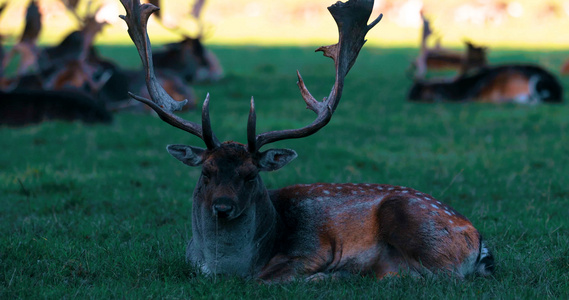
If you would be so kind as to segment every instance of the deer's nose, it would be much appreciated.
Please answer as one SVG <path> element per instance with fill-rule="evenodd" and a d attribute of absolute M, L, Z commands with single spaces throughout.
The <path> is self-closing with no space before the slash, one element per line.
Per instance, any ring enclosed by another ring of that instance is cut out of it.
<path fill-rule="evenodd" d="M 213 214 L 219 217 L 222 218 L 228 217 L 234 209 L 234 205 L 232 200 L 229 198 L 219 198 L 214 201 L 213 208 Z"/>

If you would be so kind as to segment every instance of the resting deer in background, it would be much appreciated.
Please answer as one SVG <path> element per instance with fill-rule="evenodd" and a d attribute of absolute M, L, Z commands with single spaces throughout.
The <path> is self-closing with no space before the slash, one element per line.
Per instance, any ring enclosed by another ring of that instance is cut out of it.
<path fill-rule="evenodd" d="M 212 131 L 209 115 L 209 94 L 203 104 L 201 125 L 178 117 L 172 112 L 182 105 L 171 99 L 155 79 L 151 47 L 146 28 L 148 17 L 159 8 L 149 4 L 140 4 L 139 0 L 121 0 L 127 15 L 122 17 L 127 23 L 130 36 L 137 48 L 146 72 L 147 85 L 152 100 L 131 94 L 132 97 L 152 107 L 165 122 L 200 138 L 205 142 L 206 148 L 182 145 L 168 145 L 167 152 L 188 166 L 203 166 L 193 195 L 192 238 L 187 247 L 187 260 L 207 274 L 227 274 L 273 282 L 289 281 L 295 278 L 318 279 L 352 273 L 374 275 L 379 278 L 400 272 L 409 272 L 414 274 L 447 273 L 461 277 L 471 274 L 489 275 L 493 270 L 493 258 L 478 232 L 467 218 L 427 194 L 405 187 L 375 184 L 303 184 L 267 191 L 259 172 L 279 170 L 297 156 L 295 151 L 288 149 L 259 150 L 265 145 L 282 140 L 307 137 L 317 132 L 329 122 L 339 103 L 345 78 L 363 45 L 366 33 L 380 21 L 381 15 L 368 25 L 373 6 L 373 0 L 351 0 L 345 3 L 338 2 L 328 8 L 339 28 L 339 43 L 316 49 L 334 60 L 336 72 L 335 82 L 329 96 L 320 103 L 311 95 L 298 72 L 298 85 L 306 105 L 318 115 L 311 124 L 302 128 L 256 133 L 256 116 L 254 102 L 252 98 L 247 127 L 247 145 L 230 141 L 221 143 Z"/>
<path fill-rule="evenodd" d="M 412 64 L 411 68 L 415 70 L 414 78 L 421 79 L 425 78 L 429 70 L 457 70 L 457 77 L 468 73 L 469 71 L 478 69 L 487 65 L 487 61 L 486 56 L 487 48 L 476 46 L 469 41 L 465 41 L 466 48 L 465 53 L 450 50 L 442 47 L 439 38 L 434 48 L 429 48 L 427 44 L 428 39 L 433 33 L 429 20 L 421 12 L 421 17 L 423 21 L 423 29 L 421 38 L 420 51 L 419 56 Z"/>
<path fill-rule="evenodd" d="M 15 77 L 4 78 L 0 68 L 0 125 L 19 126 L 51 120 L 66 120 L 70 121 L 79 120 L 90 123 L 97 122 L 112 122 L 112 116 L 100 102 L 100 98 L 83 90 L 85 83 L 90 83 L 92 87 L 98 88 L 89 65 L 84 64 L 82 60 L 72 60 L 81 56 L 81 46 L 82 36 L 79 32 L 74 37 L 66 41 L 76 41 L 69 44 L 77 47 L 57 47 L 66 51 L 55 51 L 41 50 L 36 47 L 37 38 L 42 28 L 41 23 L 42 16 L 35 0 L 30 2 L 26 12 L 26 25 L 19 42 L 2 61 L 7 65 L 15 54 L 19 54 L 20 58 Z M 92 38 L 84 46 L 92 48 Z M 127 97 L 126 83 L 123 97 Z M 52 59 L 58 59 L 58 63 L 53 63 Z M 60 55 L 48 56 L 47 53 Z"/>
<path fill-rule="evenodd" d="M 507 65 L 489 66 L 450 80 L 446 79 L 415 80 L 408 93 L 408 99 L 413 101 L 426 102 L 445 101 L 458 102 L 473 101 L 493 103 L 503 103 L 510 102 L 522 104 L 559 103 L 563 101 L 563 88 L 555 76 L 541 66 L 526 64 L 505 64 Z"/>
<path fill-rule="evenodd" d="M 430 22 L 421 14 L 423 21 L 423 29 L 420 53 L 417 59 L 413 62 L 411 70 L 414 68 L 413 84 L 408 93 L 408 100 L 426 102 L 445 101 L 458 102 L 475 101 L 493 103 L 513 102 L 523 104 L 534 104 L 546 102 L 553 103 L 562 101 L 562 87 L 553 74 L 540 66 L 527 64 L 509 64 L 494 66 L 487 63 L 485 47 L 477 47 L 466 41 L 466 53 L 464 54 L 441 48 L 439 43 L 433 48 L 427 48 L 427 39 L 432 33 Z M 457 75 L 445 78 L 425 78 L 429 69 L 458 69 Z"/>
<path fill-rule="evenodd" d="M 199 18 L 206 0 L 197 0 L 192 7 L 191 17 L 199 27 L 196 37 L 192 37 L 179 27 L 166 25 L 163 21 L 161 13 L 158 11 L 154 15 L 159 23 L 165 28 L 172 32 L 182 36 L 182 40 L 177 42 L 164 45 L 164 50 L 153 54 L 154 65 L 157 70 L 164 71 L 166 70 L 174 72 L 183 78 L 188 82 L 217 81 L 223 77 L 223 69 L 218 59 L 212 51 L 206 48 L 202 42 L 204 35 L 204 22 Z M 160 0 L 149 0 L 150 4 L 160 7 Z"/>

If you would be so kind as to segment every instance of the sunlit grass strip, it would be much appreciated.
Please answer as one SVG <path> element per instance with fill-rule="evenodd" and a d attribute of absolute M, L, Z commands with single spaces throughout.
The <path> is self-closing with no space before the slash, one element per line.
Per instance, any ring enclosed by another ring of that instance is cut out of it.
<path fill-rule="evenodd" d="M 310 22 L 290 23 L 277 23 L 264 19 L 251 21 L 247 18 L 236 16 L 229 20 L 225 20 L 210 26 L 205 35 L 204 43 L 219 45 L 308 46 L 316 46 L 331 43 L 337 39 L 337 33 L 332 20 L 318 18 Z M 569 19 L 546 23 L 545 25 L 526 26 L 513 22 L 503 26 L 446 25 L 434 22 L 437 32 L 441 36 L 443 46 L 459 48 L 463 47 L 463 41 L 468 40 L 480 45 L 486 45 L 492 49 L 503 48 L 526 50 L 531 49 L 545 49 L 560 50 L 569 49 L 569 40 L 566 34 L 560 33 L 559 28 L 569 28 Z M 368 45 L 387 47 L 418 47 L 420 28 L 400 27 L 389 21 L 389 16 L 386 16 L 381 28 L 367 36 Z M 119 23 L 106 27 L 102 34 L 97 37 L 96 43 L 107 45 L 131 45 L 130 40 L 123 25 Z M 72 31 L 74 25 L 68 21 L 54 27 L 48 23 L 43 27 L 48 30 L 43 30 L 40 37 L 40 44 L 45 45 L 56 44 Z M 181 36 L 164 28 L 154 22 L 150 22 L 149 31 L 155 44 L 159 44 L 179 40 Z M 16 42 L 22 29 L 22 24 L 18 26 L 3 26 L 0 31 L 5 37 L 5 44 L 10 45 Z M 186 33 L 192 33 L 191 29 Z"/>

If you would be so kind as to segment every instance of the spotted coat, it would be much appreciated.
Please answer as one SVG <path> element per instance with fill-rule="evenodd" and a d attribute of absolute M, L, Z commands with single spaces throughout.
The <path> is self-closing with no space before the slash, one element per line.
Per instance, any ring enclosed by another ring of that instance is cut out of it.
<path fill-rule="evenodd" d="M 276 243 L 276 254 L 260 274 L 260 278 L 285 280 L 296 274 L 315 275 L 348 273 L 373 274 L 379 278 L 405 270 L 415 274 L 448 272 L 461 277 L 476 273 L 487 275 L 491 273 L 493 268 L 492 256 L 483 244 L 479 233 L 468 219 L 449 206 L 424 193 L 406 187 L 374 184 L 311 184 L 292 186 L 272 191 L 270 195 L 282 222 L 280 238 Z"/>

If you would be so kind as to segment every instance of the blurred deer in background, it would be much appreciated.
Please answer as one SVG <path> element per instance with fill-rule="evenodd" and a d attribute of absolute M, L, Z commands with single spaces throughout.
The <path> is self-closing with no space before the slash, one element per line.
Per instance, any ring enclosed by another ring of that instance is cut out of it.
<path fill-rule="evenodd" d="M 191 17 L 199 27 L 196 37 L 192 37 L 178 26 L 174 26 L 166 25 L 162 19 L 162 14 L 158 12 L 154 15 L 159 23 L 165 28 L 183 37 L 180 42 L 172 43 L 165 45 L 163 50 L 153 54 L 153 58 L 157 71 L 162 72 L 166 70 L 172 71 L 178 74 L 188 82 L 213 81 L 220 80 L 223 76 L 223 69 L 217 57 L 203 45 L 202 40 L 204 37 L 204 23 L 201 19 L 201 13 L 206 0 L 196 0 L 192 8 Z M 160 8 L 160 0 L 151 0 L 148 2 Z"/>
<path fill-rule="evenodd" d="M 415 69 L 414 79 L 424 79 L 429 70 L 457 70 L 457 77 L 487 65 L 486 53 L 487 47 L 478 47 L 467 41 L 465 42 L 466 48 L 466 52 L 464 53 L 451 50 L 442 47 L 440 43 L 440 38 L 438 39 L 434 48 L 429 48 L 427 44 L 429 37 L 434 33 L 429 21 L 421 12 L 421 17 L 423 21 L 423 28 L 420 46 L 420 53 L 416 60 L 412 64 L 412 69 Z"/>
<path fill-rule="evenodd" d="M 88 52 L 92 49 L 92 44 L 95 34 L 102 28 L 102 24 L 86 24 L 70 38 L 65 39 L 63 45 L 39 50 L 36 45 L 37 39 L 41 30 L 41 14 L 35 0 L 30 2 L 26 14 L 26 25 L 20 41 L 3 61 L 3 65 L 7 65 L 17 53 L 20 57 L 15 76 L 10 78 L 2 77 L 0 91 L 0 125 L 18 126 L 55 119 L 72 121 L 79 120 L 90 123 L 95 122 L 110 122 L 112 118 L 111 114 L 107 111 L 98 94 L 108 78 L 98 78 L 96 72 L 97 66 L 87 63 Z M 127 87 L 125 83 L 123 94 L 123 98 L 127 96 Z M 100 26 L 100 28 L 90 28 Z"/>
<path fill-rule="evenodd" d="M 62 0 L 66 8 L 77 21 L 79 28 L 66 36 L 60 44 L 43 50 L 44 71 L 50 74 L 44 85 L 46 89 L 52 90 L 71 89 L 78 89 L 97 97 L 103 102 L 115 100 L 110 97 L 100 97 L 101 90 L 105 87 L 111 89 L 106 85 L 109 80 L 123 80 L 121 71 L 115 64 L 101 58 L 98 54 L 94 44 L 95 37 L 102 31 L 107 23 L 98 21 L 96 16 L 102 7 L 101 5 L 94 7 L 92 1 L 87 1 L 83 15 L 78 13 L 79 0 Z M 126 83 L 116 96 L 121 100 L 125 98 Z M 109 92 L 103 95 L 110 95 Z"/>
<path fill-rule="evenodd" d="M 513 64 L 509 65 L 489 66 L 466 75 L 449 80 L 445 78 L 441 79 L 421 80 L 415 80 L 408 94 L 408 100 L 425 102 L 446 101 L 460 102 L 473 101 L 496 103 L 512 102 L 522 104 L 555 103 L 563 102 L 563 88 L 555 76 L 540 66 L 524 64 Z"/>
<path fill-rule="evenodd" d="M 27 7 L 25 19 L 25 26 L 19 41 L 15 44 L 7 55 L 3 58 L 2 63 L 3 68 L 5 68 L 15 56 L 19 56 L 19 63 L 16 72 L 16 77 L 18 78 L 23 76 L 27 73 L 39 70 L 38 69 L 38 60 L 39 50 L 37 46 L 37 40 L 42 28 L 42 24 L 41 15 L 36 1 L 32 0 Z"/>
<path fill-rule="evenodd" d="M 490 275 L 494 269 L 493 258 L 478 232 L 466 218 L 448 206 L 421 192 L 405 187 L 374 184 L 316 184 L 296 185 L 268 191 L 261 179 L 260 172 L 277 170 L 292 161 L 297 155 L 295 151 L 288 149 L 260 150 L 265 145 L 282 140 L 307 137 L 317 132 L 329 122 L 339 103 L 342 93 L 345 77 L 354 63 L 364 43 L 365 34 L 380 21 L 381 16 L 368 25 L 373 6 L 373 0 L 351 0 L 345 3 L 338 2 L 328 8 L 338 26 L 339 40 L 337 44 L 317 48 L 334 61 L 336 73 L 334 85 L 328 97 L 320 103 L 310 94 L 298 72 L 298 85 L 307 107 L 318 115 L 311 124 L 302 128 L 256 133 L 255 101 L 251 100 L 247 129 L 247 145 L 230 141 L 221 143 L 212 131 L 209 115 L 209 94 L 203 103 L 201 124 L 185 120 L 172 113 L 183 105 L 171 99 L 155 78 L 151 47 L 146 28 L 148 19 L 158 8 L 149 4 L 140 4 L 139 0 L 121 0 L 127 15 L 122 17 L 128 25 L 128 32 L 137 48 L 146 72 L 147 85 L 152 100 L 134 95 L 132 97 L 150 106 L 167 123 L 198 137 L 204 141 L 206 148 L 182 145 L 168 145 L 168 152 L 183 163 L 190 166 L 203 166 L 193 195 L 192 238 L 187 247 L 187 259 L 206 274 L 228 274 L 271 282 L 288 281 L 301 277 L 309 280 L 340 276 L 351 273 L 375 275 L 379 278 L 400 272 L 416 274 L 445 273 L 461 277 L 471 274 Z"/>
<path fill-rule="evenodd" d="M 513 102 L 523 104 L 534 104 L 546 102 L 553 103 L 562 101 L 562 88 L 555 76 L 543 68 L 538 66 L 526 64 L 509 64 L 494 66 L 488 65 L 485 47 L 477 47 L 466 41 L 467 50 L 465 54 L 441 48 L 439 41 L 434 48 L 427 48 L 427 38 L 433 34 L 429 21 L 421 14 L 423 21 L 423 27 L 420 54 L 412 65 L 415 70 L 413 84 L 408 93 L 408 100 L 424 102 L 446 101 L 459 102 L 474 101 L 496 103 Z M 451 77 L 426 79 L 428 71 L 434 69 L 457 69 L 457 74 Z"/>
<path fill-rule="evenodd" d="M 94 116 L 105 115 L 100 119 L 106 122 L 111 119 L 109 112 L 101 113 L 106 110 L 115 111 L 127 109 L 149 111 L 144 105 L 129 100 L 128 91 L 133 90 L 147 96 L 143 70 L 125 70 L 113 62 L 100 56 L 94 44 L 94 40 L 107 24 L 98 20 L 98 14 L 104 6 L 100 1 L 61 0 L 62 4 L 74 19 L 78 28 L 66 35 L 60 43 L 40 49 L 35 46 L 41 27 L 41 14 L 35 1 L 30 2 L 26 15 L 26 25 L 19 44 L 13 49 L 22 49 L 7 56 L 3 61 L 3 65 L 7 65 L 16 54 L 20 54 L 17 76 L 1 78 L 0 87 L 4 92 L 2 105 L 5 111 L 11 111 L 13 118 L 0 121 L 0 123 L 15 125 L 38 122 L 42 120 L 59 119 L 72 120 L 71 114 L 84 121 L 88 113 L 70 113 L 68 117 L 60 118 L 55 116 L 65 116 L 66 111 L 70 112 L 70 101 L 75 98 L 78 102 L 76 112 L 82 108 L 98 111 Z M 158 77 L 161 83 L 174 98 L 180 101 L 189 99 L 185 109 L 192 109 L 195 105 L 195 97 L 192 89 L 185 84 L 180 76 L 171 72 L 164 72 Z M 43 102 L 48 100 L 54 103 L 50 106 Z M 66 105 L 54 105 L 60 101 L 67 103 Z M 27 99 L 18 102 L 18 97 L 27 97 Z M 94 103 L 85 105 L 90 99 Z"/>
<path fill-rule="evenodd" d="M 56 90 L 68 87 L 79 89 L 86 88 L 88 93 L 96 93 L 108 78 L 108 74 L 99 79 L 96 74 L 100 66 L 93 63 L 94 54 L 93 39 L 105 25 L 96 21 L 95 16 L 98 9 L 90 11 L 90 3 L 87 8 L 86 16 L 81 17 L 75 11 L 78 1 L 63 1 L 77 19 L 81 29 L 71 32 L 59 45 L 39 49 L 35 45 L 41 29 L 41 21 L 42 17 L 35 0 L 30 2 L 26 15 L 26 26 L 19 43 L 13 49 L 12 53 L 20 53 L 17 77 L 11 80 L 12 84 L 8 89 L 23 88 L 29 88 L 49 90 Z M 4 60 L 4 66 L 9 63 L 14 55 L 8 55 Z"/>
<path fill-rule="evenodd" d="M 2 90 L 4 86 L 4 54 L 3 41 L 4 37 L 0 34 L 0 90 Z M 0 4 L 0 18 L 2 17 L 4 9 L 6 8 L 7 4 L 8 3 L 2 3 L 4 4 Z"/>
<path fill-rule="evenodd" d="M 569 75 L 569 59 L 562 65 L 561 70 L 561 74 L 565 75 Z"/>
<path fill-rule="evenodd" d="M 103 29 L 106 23 L 97 21 L 97 15 L 102 7 L 100 5 L 94 8 L 91 0 L 87 2 L 84 14 L 79 13 L 78 4 L 82 1 L 74 0 L 62 0 L 68 10 L 75 18 L 80 26 L 79 30 L 72 32 L 58 45 L 45 50 L 53 65 L 64 65 L 57 69 L 56 75 L 51 77 L 49 88 L 58 90 L 71 87 L 82 88 L 87 92 L 94 95 L 111 111 L 131 110 L 142 111 L 148 111 L 148 109 L 139 103 L 130 101 L 128 97 L 128 91 L 133 90 L 147 96 L 143 70 L 126 70 L 114 63 L 101 57 L 93 44 L 95 36 Z M 189 98 L 188 104 L 183 108 L 186 110 L 195 107 L 195 97 L 192 89 L 184 84 L 177 74 L 160 73 L 158 77 L 161 83 L 178 102 Z"/>

